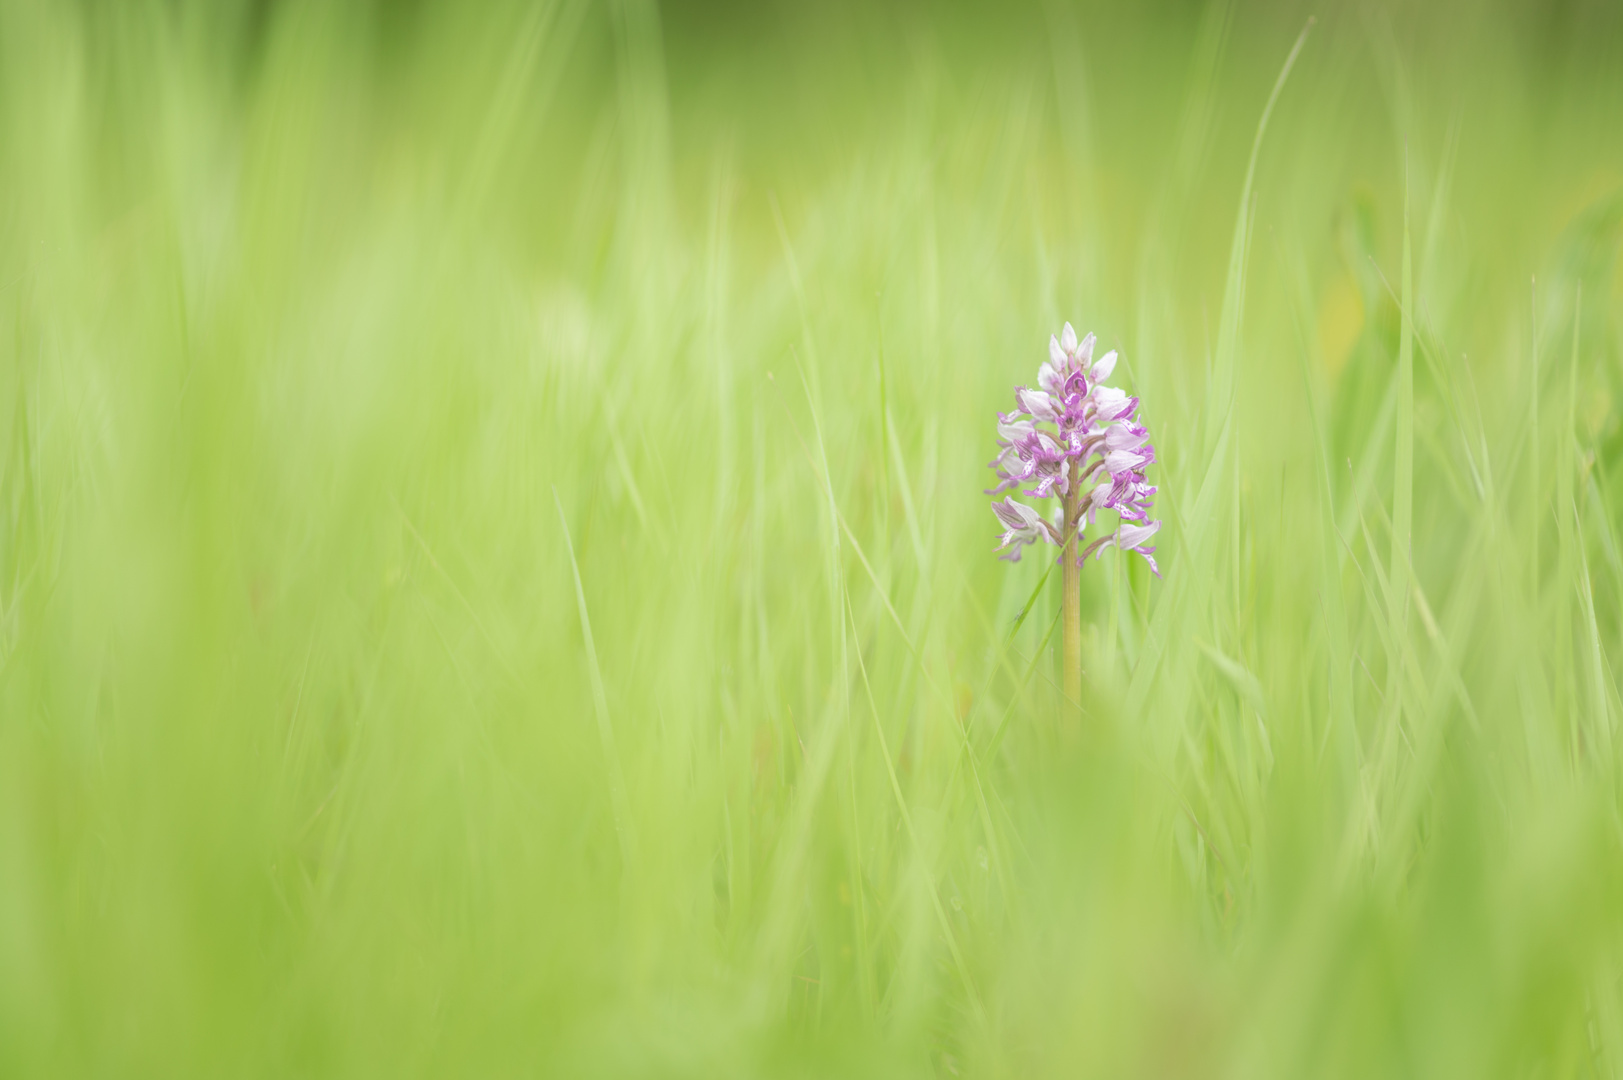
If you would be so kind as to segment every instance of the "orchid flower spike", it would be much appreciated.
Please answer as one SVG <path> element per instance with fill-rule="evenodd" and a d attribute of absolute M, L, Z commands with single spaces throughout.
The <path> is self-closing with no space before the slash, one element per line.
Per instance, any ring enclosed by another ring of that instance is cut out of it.
<path fill-rule="evenodd" d="M 1014 412 L 998 415 L 999 456 L 990 464 L 999 479 L 988 495 L 1013 490 L 1031 498 L 1060 500 L 1050 517 L 1008 495 L 992 506 L 1004 530 L 997 545 L 1003 559 L 1018 561 L 1025 546 L 1041 541 L 1063 548 L 1073 534 L 1079 539 L 1101 510 L 1114 510 L 1122 521 L 1115 530 L 1080 551 L 1079 563 L 1109 547 L 1141 555 L 1160 577 L 1150 542 L 1162 523 L 1150 517 L 1156 487 L 1149 484 L 1144 470 L 1157 459 L 1147 428 L 1137 418 L 1139 399 L 1104 383 L 1117 365 L 1116 351 L 1094 358 L 1096 339 L 1092 332 L 1080 339 L 1068 321 L 1059 335 L 1050 338 L 1048 360 L 1040 366 L 1035 388 L 1016 387 Z"/>

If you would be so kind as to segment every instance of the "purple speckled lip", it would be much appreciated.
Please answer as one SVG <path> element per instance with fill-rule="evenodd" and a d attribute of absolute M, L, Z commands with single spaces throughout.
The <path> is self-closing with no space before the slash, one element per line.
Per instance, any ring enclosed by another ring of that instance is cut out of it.
<path fill-rule="evenodd" d="M 1095 334 L 1080 339 L 1068 321 L 1059 335 L 1050 338 L 1049 359 L 1040 366 L 1036 388 L 1016 387 L 1014 412 L 998 414 L 998 457 L 990 463 L 999 482 L 986 493 L 995 495 L 1014 490 L 1030 498 L 1059 498 L 1063 503 L 1057 524 L 1035 509 L 1007 495 L 991 505 L 1004 529 L 997 547 L 1007 561 L 1019 561 L 1024 546 L 1041 541 L 1063 548 L 1073 530 L 1078 539 L 1100 510 L 1115 510 L 1123 521 L 1114 532 L 1091 542 L 1079 555 L 1079 563 L 1109 547 L 1141 555 L 1159 577 L 1152 547 L 1145 546 L 1162 524 L 1149 516 L 1156 487 L 1149 484 L 1144 470 L 1157 459 L 1147 428 L 1136 420 L 1139 399 L 1104 383 L 1114 370 L 1118 357 L 1113 350 L 1094 360 Z M 1094 486 L 1084 492 L 1079 489 L 1091 480 Z"/>

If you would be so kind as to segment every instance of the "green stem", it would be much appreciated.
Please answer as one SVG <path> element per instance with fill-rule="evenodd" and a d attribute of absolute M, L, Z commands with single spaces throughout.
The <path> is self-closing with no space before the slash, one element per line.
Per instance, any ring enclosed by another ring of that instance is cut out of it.
<path fill-rule="evenodd" d="M 1064 518 L 1067 541 L 1063 550 L 1062 602 L 1063 622 L 1062 652 L 1064 669 L 1063 688 L 1067 700 L 1063 705 L 1063 714 L 1068 720 L 1079 723 L 1082 694 L 1080 591 L 1081 575 L 1078 556 L 1077 521 L 1079 517 L 1076 492 L 1072 491 L 1064 500 Z"/>

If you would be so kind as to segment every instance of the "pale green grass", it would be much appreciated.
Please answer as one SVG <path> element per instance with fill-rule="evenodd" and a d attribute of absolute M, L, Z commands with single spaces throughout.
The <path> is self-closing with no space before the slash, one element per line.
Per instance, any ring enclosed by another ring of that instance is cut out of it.
<path fill-rule="evenodd" d="M 1279 80 L 1309 9 L 1042 7 L 991 12 L 542 2 L 532 5 L 4 4 L 0 23 L 0 1076 L 1623 1076 L 1622 478 L 1623 291 L 1613 273 L 1623 235 L 1623 27 L 1609 7 L 1328 6 Z M 1163 581 L 1108 555 L 1084 574 L 1086 726 L 1063 729 L 1056 686 L 1057 575 L 1042 558 L 999 564 L 987 498 L 994 421 L 1066 318 L 1118 348 L 1160 447 Z"/>

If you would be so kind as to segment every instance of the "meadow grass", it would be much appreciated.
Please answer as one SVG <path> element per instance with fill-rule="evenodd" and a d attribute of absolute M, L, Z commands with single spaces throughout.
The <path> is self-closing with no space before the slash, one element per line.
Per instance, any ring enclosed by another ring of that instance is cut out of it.
<path fill-rule="evenodd" d="M 685 4 L 4 3 L 0 27 L 0 1076 L 1623 1076 L 1622 440 L 1617 405 L 1623 373 L 1623 23 L 1609 4 L 1177 4 L 951 8 Z M 1068 722 L 1057 687 L 1058 576 L 1044 557 L 998 563 L 988 498 L 995 421 L 1066 318 L 1112 347 L 1157 436 L 1162 580 L 1111 552 L 1084 571 L 1084 718 Z"/>

